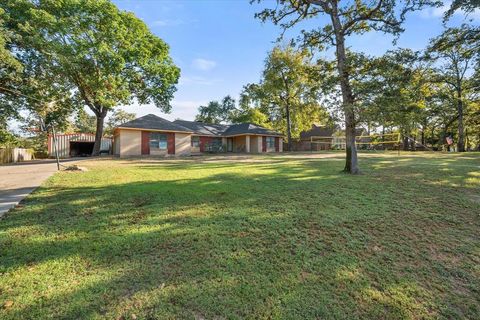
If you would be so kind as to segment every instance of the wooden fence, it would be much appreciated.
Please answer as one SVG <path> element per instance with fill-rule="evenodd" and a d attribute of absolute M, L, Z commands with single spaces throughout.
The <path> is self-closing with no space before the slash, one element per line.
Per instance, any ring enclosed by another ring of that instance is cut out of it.
<path fill-rule="evenodd" d="M 6 147 L 8 148 L 1 148 L 0 151 L 0 164 L 8 163 L 12 163 L 32 160 L 35 159 L 34 154 L 34 150 L 32 149 L 16 148 L 10 148 Z"/>

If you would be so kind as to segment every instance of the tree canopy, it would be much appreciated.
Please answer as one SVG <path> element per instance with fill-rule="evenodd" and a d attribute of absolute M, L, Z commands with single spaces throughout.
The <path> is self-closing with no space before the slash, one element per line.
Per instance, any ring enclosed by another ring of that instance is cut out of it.
<path fill-rule="evenodd" d="M 67 0 L 59 2 L 54 0 L 37 1 L 29 0 L 6 0 L 1 3 L 0 7 L 7 13 L 6 26 L 21 35 L 22 41 L 14 43 L 19 56 L 34 64 L 40 60 L 50 74 L 65 82 L 65 86 L 71 88 L 72 100 L 91 109 L 97 118 L 94 154 L 98 154 L 103 133 L 104 120 L 108 112 L 118 105 L 128 105 L 136 102 L 140 104 L 152 103 L 165 112 L 169 112 L 171 108 L 169 103 L 173 96 L 180 71 L 174 64 L 169 55 L 169 49 L 166 43 L 151 33 L 145 23 L 130 13 L 121 11 L 108 0 L 87 0 L 83 1 Z"/>
<path fill-rule="evenodd" d="M 302 31 L 302 44 L 322 49 L 327 47 L 334 46 L 338 76 L 338 83 L 341 89 L 342 97 L 342 107 L 345 119 L 346 147 L 346 158 L 345 171 L 354 174 L 359 173 L 359 169 L 355 144 L 355 137 L 357 117 L 354 110 L 355 98 L 352 91 L 351 78 L 347 64 L 346 39 L 353 34 L 360 34 L 371 31 L 379 31 L 396 35 L 403 31 L 402 25 L 408 12 L 420 9 L 427 5 L 439 4 L 439 1 L 423 0 L 412 0 L 400 2 L 393 0 L 381 0 L 368 2 L 358 1 L 351 2 L 347 1 L 341 2 L 334 0 L 278 0 L 274 8 L 266 8 L 255 15 L 262 21 L 270 21 L 281 26 L 284 31 L 307 19 L 314 19 L 318 24 L 317 28 Z M 254 0 L 250 1 L 259 3 L 263 0 Z"/>
<path fill-rule="evenodd" d="M 205 106 L 199 106 L 198 111 L 199 112 L 194 120 L 207 123 L 213 123 L 215 124 L 231 122 L 234 115 L 236 111 L 236 102 L 231 96 L 227 95 L 220 101 L 211 101 Z"/>

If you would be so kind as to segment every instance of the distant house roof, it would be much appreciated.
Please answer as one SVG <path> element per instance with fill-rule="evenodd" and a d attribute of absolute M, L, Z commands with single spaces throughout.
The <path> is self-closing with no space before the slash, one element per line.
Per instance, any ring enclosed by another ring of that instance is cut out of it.
<path fill-rule="evenodd" d="M 248 123 L 235 124 L 231 125 L 216 124 L 212 124 L 194 121 L 178 120 L 171 122 L 167 120 L 151 114 L 149 114 L 121 125 L 117 128 L 129 128 L 172 131 L 179 132 L 187 132 L 200 135 L 213 136 L 230 136 L 246 134 L 257 135 L 283 136 L 282 134 L 254 124 Z"/>
<path fill-rule="evenodd" d="M 201 135 L 214 135 L 216 136 L 221 135 L 227 130 L 229 126 L 225 125 L 217 124 L 210 124 L 201 122 L 181 120 L 175 120 L 173 123 L 180 125 L 189 129 L 195 133 Z"/>
<path fill-rule="evenodd" d="M 336 130 L 332 127 L 322 126 L 318 126 L 314 124 L 311 129 L 306 131 L 302 131 L 300 134 L 300 140 L 310 140 L 311 136 L 322 137 L 331 137 Z"/>
<path fill-rule="evenodd" d="M 125 123 L 119 126 L 119 128 L 132 128 L 143 129 L 160 130 L 180 132 L 194 132 L 191 130 L 183 126 L 179 125 L 157 116 L 152 114 L 149 114 L 144 116 Z"/>

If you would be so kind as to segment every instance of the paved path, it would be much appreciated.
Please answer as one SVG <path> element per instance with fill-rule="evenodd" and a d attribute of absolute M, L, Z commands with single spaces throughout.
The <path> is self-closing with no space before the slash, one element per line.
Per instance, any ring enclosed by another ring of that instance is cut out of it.
<path fill-rule="evenodd" d="M 38 161 L 26 162 L 17 164 L 5 165 L 0 166 L 0 219 L 3 215 L 3 214 L 16 205 L 45 181 L 50 176 L 57 171 L 56 161 L 52 160 L 36 160 Z M 66 161 L 63 159 L 62 163 Z"/>

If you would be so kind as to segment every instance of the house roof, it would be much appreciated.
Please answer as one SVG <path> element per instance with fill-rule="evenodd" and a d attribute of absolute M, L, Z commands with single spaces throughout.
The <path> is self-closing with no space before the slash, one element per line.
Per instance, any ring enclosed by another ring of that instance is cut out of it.
<path fill-rule="evenodd" d="M 213 135 L 217 136 L 220 135 L 228 129 L 228 125 L 214 124 L 210 124 L 201 122 L 181 120 L 176 120 L 172 123 L 180 125 L 189 129 L 195 133 L 201 135 Z"/>
<path fill-rule="evenodd" d="M 228 128 L 223 134 L 224 136 L 228 136 L 246 134 L 267 135 L 278 136 L 282 136 L 284 135 L 280 133 L 251 123 L 240 123 L 242 124 L 238 124 L 230 125 Z"/>
<path fill-rule="evenodd" d="M 180 132 L 194 132 L 190 129 L 162 118 L 152 114 L 149 114 L 144 116 L 125 123 L 119 126 L 119 128 L 130 128 L 143 129 L 160 130 Z"/>
<path fill-rule="evenodd" d="M 180 132 L 187 132 L 200 135 L 213 136 L 230 136 L 247 134 L 256 135 L 284 136 L 282 134 L 251 123 L 245 123 L 229 125 L 217 124 L 212 124 L 194 121 L 176 120 L 172 122 L 152 114 L 150 114 L 123 124 L 117 128 L 128 128 L 171 131 Z"/>
<path fill-rule="evenodd" d="M 178 124 L 190 129 L 195 133 L 201 135 L 228 136 L 247 134 L 258 135 L 264 135 L 283 136 L 282 134 L 257 125 L 250 123 L 233 124 L 229 125 L 217 124 L 211 124 L 200 122 L 181 120 L 175 120 L 174 123 Z"/>

